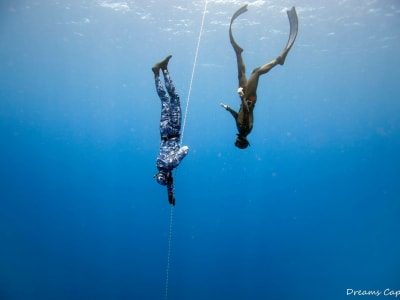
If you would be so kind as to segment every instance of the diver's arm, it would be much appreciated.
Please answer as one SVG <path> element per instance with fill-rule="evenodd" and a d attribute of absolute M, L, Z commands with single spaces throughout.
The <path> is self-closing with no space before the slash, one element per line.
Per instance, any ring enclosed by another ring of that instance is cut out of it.
<path fill-rule="evenodd" d="M 175 205 L 174 190 L 174 186 L 173 181 L 172 172 L 170 172 L 168 178 L 167 188 L 168 198 L 169 203 L 174 206 Z"/>
<path fill-rule="evenodd" d="M 224 108 L 231 113 L 231 114 L 234 118 L 236 120 L 238 116 L 238 113 L 229 106 L 225 104 L 221 103 L 220 102 L 220 106 Z"/>
<path fill-rule="evenodd" d="M 173 168 L 177 167 L 186 156 L 188 153 L 189 148 L 186 146 L 182 146 L 176 153 L 172 161 L 172 164 Z"/>

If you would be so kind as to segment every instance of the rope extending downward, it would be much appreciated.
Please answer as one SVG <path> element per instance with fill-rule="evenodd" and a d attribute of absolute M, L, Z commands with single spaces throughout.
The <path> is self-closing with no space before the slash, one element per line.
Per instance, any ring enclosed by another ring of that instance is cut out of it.
<path fill-rule="evenodd" d="M 168 298 L 169 277 L 170 262 L 171 250 L 172 233 L 173 217 L 173 211 L 174 207 L 175 206 L 171 205 L 170 216 L 169 232 L 168 247 L 168 253 L 167 262 L 166 275 L 165 294 L 165 299 L 167 300 Z"/>
<path fill-rule="evenodd" d="M 191 93 L 193 80 L 196 67 L 197 63 L 197 59 L 200 46 L 201 38 L 203 30 L 204 23 L 207 6 L 207 0 L 205 2 L 200 30 L 197 43 L 193 66 L 191 77 L 188 94 L 186 102 L 183 124 L 182 123 L 181 141 L 182 143 L 183 139 L 186 122 Z M 169 299 L 168 298 L 170 264 L 171 252 L 171 247 L 173 228 L 173 212 L 175 206 L 171 205 L 169 230 L 168 247 L 167 265 L 166 270 L 165 298 L 165 300 Z"/>
<path fill-rule="evenodd" d="M 200 30 L 198 38 L 196 50 L 194 60 L 191 77 L 188 94 L 186 102 L 186 106 L 184 116 L 181 135 L 181 143 L 183 140 L 184 132 L 185 128 L 189 105 L 193 81 L 196 67 L 197 63 L 197 59 L 200 46 L 201 38 L 203 30 L 204 23 L 207 6 L 207 0 L 205 0 L 205 2 Z"/>

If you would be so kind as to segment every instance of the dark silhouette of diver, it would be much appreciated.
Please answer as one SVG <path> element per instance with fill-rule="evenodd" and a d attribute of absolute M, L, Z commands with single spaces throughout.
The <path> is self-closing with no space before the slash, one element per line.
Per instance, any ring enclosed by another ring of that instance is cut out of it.
<path fill-rule="evenodd" d="M 161 140 L 160 149 L 156 163 L 159 172 L 153 176 L 159 184 L 167 186 L 168 200 L 171 205 L 175 205 L 173 178 L 172 175 L 172 170 L 178 166 L 188 152 L 188 147 L 186 146 L 180 147 L 181 113 L 180 100 L 179 96 L 176 92 L 175 87 L 170 77 L 168 70 L 168 62 L 172 56 L 170 55 L 160 62 L 156 63 L 152 69 L 155 77 L 155 85 L 157 93 L 161 101 L 161 108 L 160 131 Z M 163 87 L 159 74 L 160 70 L 162 71 L 164 78 L 165 86 L 167 93 Z"/>
<path fill-rule="evenodd" d="M 253 71 L 248 81 L 246 78 L 245 67 L 242 57 L 243 50 L 235 41 L 232 34 L 232 24 L 237 17 L 247 11 L 247 4 L 246 4 L 235 12 L 231 19 L 229 30 L 230 41 L 235 52 L 237 60 L 239 86 L 238 93 L 241 99 L 241 103 L 239 112 L 237 112 L 225 104 L 221 103 L 220 105 L 232 114 L 236 122 L 236 125 L 239 132 L 235 142 L 235 146 L 241 149 L 246 149 L 249 145 L 247 136 L 251 131 L 253 127 L 253 112 L 257 99 L 257 92 L 256 94 L 259 78 L 260 76 L 268 72 L 277 65 L 283 65 L 289 51 L 293 45 L 297 35 L 298 29 L 298 20 L 296 11 L 294 7 L 287 11 L 290 24 L 290 32 L 287 44 L 280 55 L 274 60 L 253 70 Z"/>

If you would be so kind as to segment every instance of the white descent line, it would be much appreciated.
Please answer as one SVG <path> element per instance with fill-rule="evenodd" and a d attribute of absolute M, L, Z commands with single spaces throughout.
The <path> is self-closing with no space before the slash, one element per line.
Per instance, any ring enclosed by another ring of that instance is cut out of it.
<path fill-rule="evenodd" d="M 172 205 L 170 205 L 170 219 L 169 230 L 168 249 L 167 262 L 166 275 L 165 294 L 165 300 L 169 299 L 168 298 L 169 277 L 170 264 L 171 250 L 172 233 L 173 217 L 173 212 L 174 206 Z"/>
<path fill-rule="evenodd" d="M 186 105 L 182 127 L 181 138 L 181 144 L 183 139 L 186 122 L 191 93 L 193 80 L 196 66 L 197 64 L 197 60 L 203 29 L 205 17 L 207 6 L 207 0 L 205 0 L 205 4 L 200 28 L 200 32 L 198 38 L 196 50 L 190 82 Z M 170 267 L 171 249 L 172 236 L 173 230 L 173 210 L 175 206 L 171 205 L 170 220 L 169 228 L 168 251 L 167 262 L 166 273 L 165 296 L 165 300 L 169 299 L 168 298 L 169 278 Z"/>
<path fill-rule="evenodd" d="M 194 76 L 197 63 L 197 59 L 200 46 L 201 38 L 203 30 L 205 17 L 208 1 L 206 0 L 205 2 L 202 19 L 200 30 L 198 38 L 196 50 L 194 60 L 189 89 L 187 98 L 186 105 L 183 122 L 181 136 L 181 144 L 183 140 L 183 139 L 186 122 L 191 93 L 193 81 Z"/>

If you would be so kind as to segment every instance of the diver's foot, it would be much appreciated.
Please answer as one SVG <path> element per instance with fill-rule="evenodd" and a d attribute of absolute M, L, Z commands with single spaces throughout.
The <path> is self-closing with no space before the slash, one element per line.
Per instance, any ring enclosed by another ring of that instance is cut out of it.
<path fill-rule="evenodd" d="M 155 76 L 158 76 L 159 74 L 159 70 L 166 70 L 168 65 L 168 63 L 172 55 L 168 55 L 165 59 L 155 64 L 152 68 L 152 70 Z"/>
<path fill-rule="evenodd" d="M 243 49 L 235 42 L 231 40 L 231 44 L 235 52 L 236 53 L 240 55 L 243 51 Z"/>
<path fill-rule="evenodd" d="M 173 55 L 168 55 L 164 60 L 159 63 L 161 69 L 163 70 L 167 69 L 168 63 L 170 59 L 172 56 Z"/>
<path fill-rule="evenodd" d="M 153 68 L 152 66 L 152 70 L 153 72 L 155 77 L 159 76 L 159 73 L 160 69 L 156 64 Z"/>
<path fill-rule="evenodd" d="M 163 70 L 167 69 L 168 63 L 170 59 L 172 56 L 173 55 L 168 55 L 165 59 L 157 63 L 156 66 L 157 66 Z"/>
<path fill-rule="evenodd" d="M 241 55 L 243 51 L 243 49 L 242 48 L 238 46 L 239 47 L 234 47 L 235 53 L 238 53 L 236 54 Z"/>
<path fill-rule="evenodd" d="M 281 65 L 284 65 L 285 60 L 288 53 L 289 52 L 283 52 L 281 55 L 276 58 L 276 62 Z"/>

